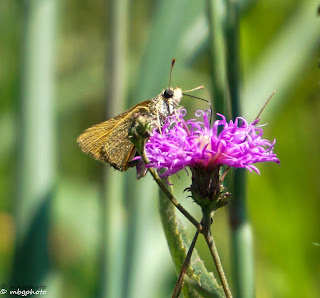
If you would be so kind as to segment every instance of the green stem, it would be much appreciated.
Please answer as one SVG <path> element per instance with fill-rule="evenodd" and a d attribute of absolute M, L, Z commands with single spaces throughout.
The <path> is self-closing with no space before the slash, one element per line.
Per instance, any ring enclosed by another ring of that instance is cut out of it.
<path fill-rule="evenodd" d="M 159 203 L 161 220 L 173 262 L 177 272 L 181 271 L 187 255 L 186 247 L 190 247 L 192 246 L 188 236 L 187 230 L 184 226 L 178 219 L 176 213 L 176 209 L 172 203 L 165 198 L 164 192 L 160 191 L 160 198 Z M 187 274 L 184 274 L 184 278 L 185 282 L 181 290 L 184 297 L 213 297 L 220 298 L 224 297 L 223 288 L 218 285 L 218 281 L 213 277 L 212 273 L 208 272 L 196 249 L 194 249 L 192 255 L 190 266 L 187 267 Z M 172 187 L 170 184 L 167 188 L 173 193 Z"/>
<path fill-rule="evenodd" d="M 185 217 L 189 219 L 189 220 L 197 229 L 197 230 L 201 232 L 202 228 L 202 227 L 198 221 L 182 206 L 168 190 L 167 188 L 160 178 L 155 170 L 151 168 L 148 168 L 149 171 L 155 180 L 158 185 L 163 191 L 167 196 L 172 203 L 176 206 Z"/>
<path fill-rule="evenodd" d="M 38 285 L 43 282 L 43 278 L 52 272 L 49 250 L 49 242 L 51 227 L 52 212 L 51 203 L 55 196 L 56 182 L 56 152 L 54 91 L 55 87 L 55 61 L 56 35 L 57 1 L 53 0 L 43 1 L 20 1 L 24 14 L 22 53 L 22 61 L 21 74 L 19 127 L 17 131 L 19 135 L 17 147 L 18 167 L 17 197 L 15 201 L 15 250 L 13 258 L 13 267 L 11 273 L 11 285 Z M 6 142 L 4 137 L 2 142 Z"/>
<path fill-rule="evenodd" d="M 190 263 L 191 258 L 199 233 L 199 231 L 197 230 L 194 237 L 192 242 L 190 246 L 186 257 L 184 261 L 181 269 L 180 274 L 174 289 L 172 297 L 173 298 L 179 297 L 182 287 L 184 280 L 184 276 L 187 270 Z"/>
<path fill-rule="evenodd" d="M 226 276 L 224 272 L 220 258 L 210 229 L 213 212 L 211 209 L 207 208 L 208 209 L 202 209 L 203 215 L 203 234 L 205 239 L 207 243 L 214 261 L 220 280 L 226 296 L 228 298 L 232 298 L 232 296 L 227 280 Z"/>
<path fill-rule="evenodd" d="M 228 91 L 230 96 L 231 104 L 231 112 L 228 116 L 233 119 L 240 115 L 240 103 L 239 80 L 240 74 L 239 67 L 239 27 L 238 12 L 237 7 L 235 1 L 227 0 L 227 10 L 228 14 L 226 20 L 226 45 L 227 65 L 227 77 Z"/>
<path fill-rule="evenodd" d="M 200 223 L 179 203 L 172 194 L 167 187 L 163 182 L 157 173 L 153 168 L 148 168 L 148 170 L 158 185 L 166 195 L 169 199 L 180 211 L 185 217 L 189 219 L 189 220 L 197 229 L 200 233 L 202 231 L 202 227 Z M 149 164 L 149 160 L 145 153 L 145 149 L 142 149 L 142 152 L 138 152 L 142 159 L 145 164 Z"/>
<path fill-rule="evenodd" d="M 214 102 L 214 106 L 215 112 L 225 114 L 226 108 L 227 99 L 226 92 L 226 69 L 225 65 L 226 61 L 225 53 L 224 36 L 224 29 L 223 25 L 225 20 L 224 11 L 224 1 L 218 0 L 207 0 L 207 9 L 209 28 L 210 57 L 210 68 Z"/>
<path fill-rule="evenodd" d="M 238 297 L 242 297 L 249 298 L 254 297 L 254 279 L 253 258 L 250 227 L 248 220 L 246 201 L 246 171 L 238 169 L 236 173 L 232 171 L 233 186 L 232 190 L 233 196 L 230 206 L 229 213 L 231 225 L 232 245 L 232 250 L 234 269 L 234 276 L 235 292 Z M 231 102 L 231 118 L 234 119 L 238 116 L 242 115 L 240 103 L 241 104 L 239 88 L 240 75 L 239 34 L 239 15 L 236 1 L 226 0 L 227 6 L 226 33 L 228 81 L 229 91 Z"/>

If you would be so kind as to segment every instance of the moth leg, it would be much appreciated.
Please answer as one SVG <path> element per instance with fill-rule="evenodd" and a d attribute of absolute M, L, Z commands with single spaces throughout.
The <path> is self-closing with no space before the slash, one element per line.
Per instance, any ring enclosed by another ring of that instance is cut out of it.
<path fill-rule="evenodd" d="M 156 111 L 157 119 L 157 123 L 160 134 L 162 135 L 162 133 L 160 121 L 159 113 L 160 112 Z"/>

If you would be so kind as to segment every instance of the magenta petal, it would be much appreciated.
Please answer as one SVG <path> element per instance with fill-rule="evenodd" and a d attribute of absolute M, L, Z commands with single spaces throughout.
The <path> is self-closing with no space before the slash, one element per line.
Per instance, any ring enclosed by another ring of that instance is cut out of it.
<path fill-rule="evenodd" d="M 265 162 L 269 161 L 280 163 L 280 162 L 273 150 L 275 143 L 262 138 L 263 134 L 263 130 L 260 125 L 256 126 L 259 120 L 255 120 L 251 125 L 243 117 L 238 117 L 233 121 L 227 122 L 225 117 L 221 114 L 217 114 L 221 119 L 214 122 L 212 127 L 210 127 L 210 122 L 205 111 L 197 111 L 195 116 L 204 118 L 202 122 L 195 119 L 183 120 L 187 110 L 183 109 L 178 111 L 175 115 L 168 117 L 161 134 L 154 130 L 146 145 L 146 151 L 147 155 L 150 160 L 150 166 L 157 168 L 158 170 L 165 169 L 165 172 L 160 176 L 164 177 L 174 174 L 187 167 L 193 167 L 198 165 L 212 167 L 218 165 L 226 165 L 237 168 L 247 168 L 250 172 L 254 171 L 260 174 L 259 169 L 252 164 L 259 162 Z"/>

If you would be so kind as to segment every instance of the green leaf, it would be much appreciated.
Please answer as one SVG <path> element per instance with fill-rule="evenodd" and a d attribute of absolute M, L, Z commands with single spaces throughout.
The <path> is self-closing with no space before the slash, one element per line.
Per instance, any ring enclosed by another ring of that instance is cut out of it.
<path fill-rule="evenodd" d="M 160 214 L 162 223 L 172 258 L 177 274 L 179 274 L 181 268 L 185 258 L 186 258 L 187 252 L 191 242 L 187 234 L 187 230 L 179 220 L 176 215 L 176 210 L 172 203 L 161 192 L 160 197 Z M 200 290 L 207 293 L 211 293 L 211 297 L 224 297 L 222 287 L 218 285 L 213 273 L 207 271 L 207 270 L 199 256 L 196 249 L 195 249 L 192 255 L 191 262 L 191 266 L 189 266 L 187 273 L 189 277 L 189 283 L 184 284 L 182 291 L 185 297 L 203 297 Z M 193 284 L 189 285 L 189 284 L 191 279 Z"/>

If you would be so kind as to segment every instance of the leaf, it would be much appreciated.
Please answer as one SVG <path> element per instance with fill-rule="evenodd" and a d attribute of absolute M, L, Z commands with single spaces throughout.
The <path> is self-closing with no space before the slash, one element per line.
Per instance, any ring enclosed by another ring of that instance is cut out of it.
<path fill-rule="evenodd" d="M 162 223 L 172 258 L 177 273 L 179 273 L 184 260 L 187 254 L 187 250 L 189 247 L 191 242 L 187 234 L 187 230 L 176 216 L 176 210 L 174 206 L 164 195 L 161 191 L 160 198 L 160 214 Z M 213 273 L 207 271 L 207 270 L 199 256 L 195 248 L 191 260 L 191 265 L 188 270 L 187 273 L 189 277 L 189 283 L 185 283 L 182 290 L 184 297 L 205 297 L 200 292 L 211 293 L 211 297 L 224 297 L 222 287 L 218 285 L 217 281 L 214 277 Z"/>

